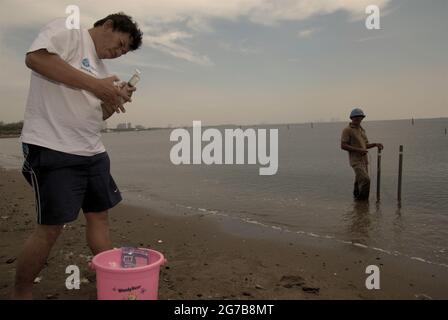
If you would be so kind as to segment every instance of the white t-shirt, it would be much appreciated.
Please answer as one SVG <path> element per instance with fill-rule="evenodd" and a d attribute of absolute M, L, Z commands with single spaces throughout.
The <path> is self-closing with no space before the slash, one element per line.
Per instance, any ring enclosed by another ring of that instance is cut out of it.
<path fill-rule="evenodd" d="M 89 92 L 73 88 L 51 80 L 33 71 L 31 75 L 30 85 L 24 118 L 24 124 L 21 137 L 22 142 L 32 144 L 67 153 L 85 156 L 90 156 L 106 151 L 101 140 L 101 130 L 103 125 L 101 101 Z M 43 28 L 27 52 L 31 52 L 41 49 L 45 49 L 51 53 L 58 54 L 61 58 L 72 66 L 97 78 L 106 78 L 109 74 L 103 62 L 98 58 L 93 41 L 87 29 L 66 29 L 64 18 L 51 22 Z"/>

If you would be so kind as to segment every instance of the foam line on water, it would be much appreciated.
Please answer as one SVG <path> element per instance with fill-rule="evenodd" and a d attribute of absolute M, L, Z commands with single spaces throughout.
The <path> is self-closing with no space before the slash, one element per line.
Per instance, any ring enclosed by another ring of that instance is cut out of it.
<path fill-rule="evenodd" d="M 424 263 L 441 267 L 448 268 L 448 264 L 434 262 L 420 257 L 416 257 L 397 251 L 392 251 L 376 247 L 366 245 L 361 243 L 339 239 L 333 236 L 329 235 L 322 235 L 311 232 L 308 232 L 300 230 L 295 231 L 284 228 L 279 226 L 271 225 L 249 218 L 239 217 L 234 217 L 222 212 L 220 212 L 217 210 L 213 210 L 201 208 L 195 208 L 190 206 L 176 205 L 176 206 L 180 207 L 194 211 L 198 211 L 203 212 L 211 216 L 222 216 L 230 219 L 237 220 L 241 221 L 241 222 L 255 225 L 266 228 L 272 229 L 278 231 L 290 233 L 295 233 L 299 235 L 315 238 L 331 240 L 341 244 L 354 246 L 358 248 L 380 252 L 389 255 L 399 257 L 399 256 Z"/>

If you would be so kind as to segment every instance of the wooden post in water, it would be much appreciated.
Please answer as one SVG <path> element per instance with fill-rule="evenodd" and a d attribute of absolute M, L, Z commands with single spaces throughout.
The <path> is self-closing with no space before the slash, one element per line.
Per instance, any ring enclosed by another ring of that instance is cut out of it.
<path fill-rule="evenodd" d="M 381 177 L 381 151 L 382 153 L 381 149 L 378 148 L 377 163 L 377 202 L 381 201 L 380 200 L 380 195 Z"/>
<path fill-rule="evenodd" d="M 399 164 L 398 183 L 398 200 L 399 204 L 401 204 L 401 200 L 402 182 L 402 173 L 403 155 L 403 145 L 400 145 L 399 150 Z"/>

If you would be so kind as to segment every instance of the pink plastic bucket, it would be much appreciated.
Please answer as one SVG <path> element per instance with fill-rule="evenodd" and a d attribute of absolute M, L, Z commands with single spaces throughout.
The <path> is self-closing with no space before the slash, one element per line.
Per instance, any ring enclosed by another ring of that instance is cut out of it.
<path fill-rule="evenodd" d="M 137 264 L 137 266 L 132 268 L 121 268 L 121 249 L 113 249 L 101 253 L 95 256 L 92 261 L 92 267 L 96 272 L 97 296 L 98 300 L 157 300 L 159 280 L 160 266 L 167 263 L 162 253 L 153 250 L 145 249 L 149 251 L 149 260 L 150 264 Z"/>

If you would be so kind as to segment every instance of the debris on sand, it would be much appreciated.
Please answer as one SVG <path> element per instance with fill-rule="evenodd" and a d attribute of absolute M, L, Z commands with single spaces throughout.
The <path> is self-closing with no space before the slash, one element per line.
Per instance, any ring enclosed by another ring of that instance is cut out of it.
<path fill-rule="evenodd" d="M 15 256 L 14 258 L 11 258 L 6 261 L 6 264 L 11 264 L 15 262 L 16 260 Z"/>
<path fill-rule="evenodd" d="M 293 275 L 288 275 L 290 276 L 282 276 L 282 279 L 281 277 L 280 282 L 282 282 L 283 287 L 287 288 L 300 287 L 304 285 L 305 284 L 305 280 L 302 277 Z"/>
<path fill-rule="evenodd" d="M 320 288 L 310 287 L 302 287 L 302 290 L 307 293 L 316 294 L 318 294 L 320 290 Z"/>

